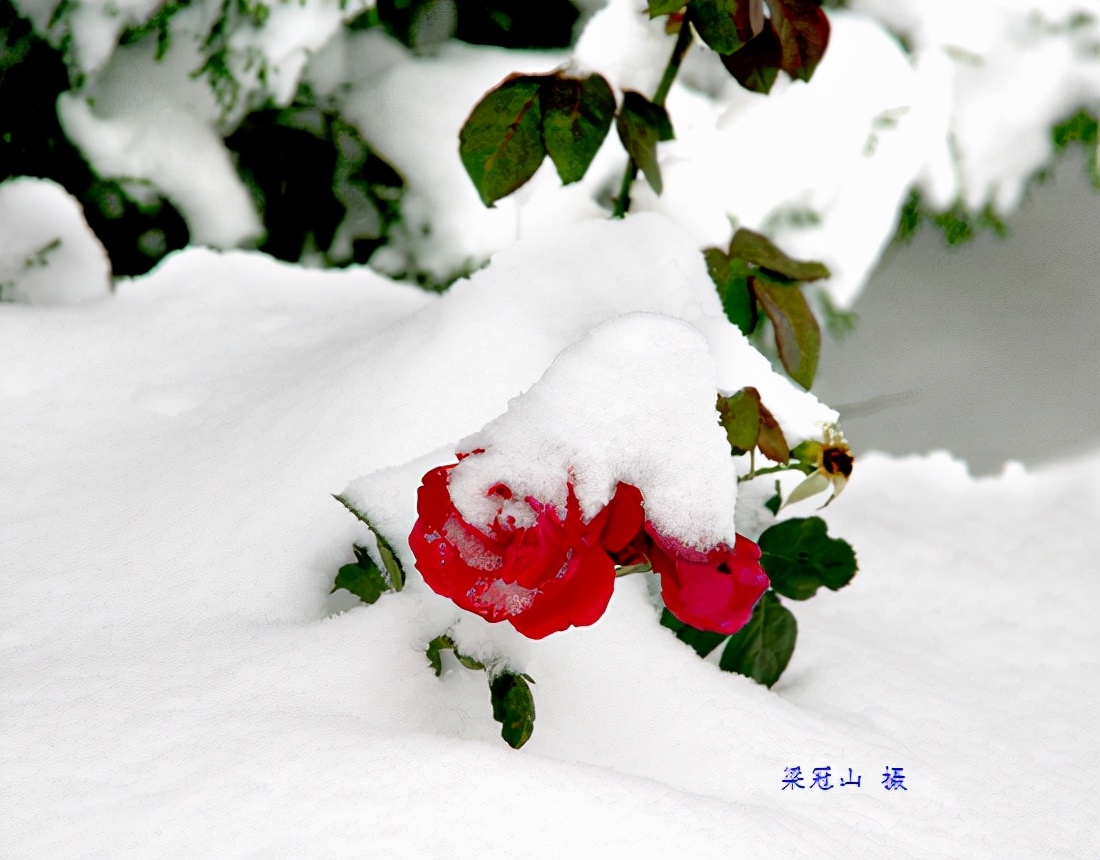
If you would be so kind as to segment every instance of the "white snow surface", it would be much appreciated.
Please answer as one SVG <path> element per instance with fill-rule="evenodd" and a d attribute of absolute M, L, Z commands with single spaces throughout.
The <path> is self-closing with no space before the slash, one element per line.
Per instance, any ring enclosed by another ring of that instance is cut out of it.
<path fill-rule="evenodd" d="M 47 179 L 18 178 L 0 183 L 0 300 L 33 304 L 65 304 L 108 294 L 112 286 L 110 262 L 105 250 L 87 225 L 80 204 L 59 185 Z"/>
<path fill-rule="evenodd" d="M 861 570 L 849 588 L 796 605 L 800 642 L 784 678 L 770 691 L 702 660 L 659 625 L 646 577 L 626 577 L 599 623 L 532 643 L 459 611 L 427 589 L 412 570 L 405 590 L 366 607 L 328 589 L 366 530 L 328 496 L 353 476 L 387 468 L 393 497 L 379 500 L 381 529 L 398 540 L 413 520 L 418 477 L 535 384 L 569 368 L 552 360 L 591 331 L 674 330 L 701 349 L 688 324 L 706 334 L 719 386 L 739 346 L 706 326 L 715 309 L 680 246 L 692 243 L 655 215 L 581 226 L 501 252 L 485 270 L 440 299 L 363 270 L 310 273 L 246 252 L 183 251 L 107 298 L 62 307 L 0 306 L 0 428 L 5 511 L 0 537 L 2 710 L 0 836 L 6 858 L 554 857 L 563 856 L 778 858 L 808 851 L 828 857 L 1092 857 L 1097 843 L 1090 786 L 1100 780 L 1098 579 L 1100 454 L 1029 474 L 1018 467 L 979 481 L 945 454 L 899 460 L 861 453 L 849 490 L 822 514 L 858 550 Z M 449 628 L 467 652 L 498 656 L 535 677 L 536 732 L 520 752 L 506 748 L 492 719 L 484 677 L 449 661 L 437 679 L 422 654 L 427 641 Z M 785 767 L 860 774 L 861 787 L 782 791 Z M 776 406 L 782 420 L 807 421 L 824 409 L 791 388 L 791 402 Z M 906 791 L 884 791 L 881 773 L 904 767 Z"/>
<path fill-rule="evenodd" d="M 485 452 L 462 460 L 448 478 L 451 495 L 466 521 L 488 526 L 500 504 L 486 491 L 502 480 L 518 500 L 532 497 L 566 511 L 567 484 L 572 484 L 586 519 L 592 518 L 609 502 L 619 481 L 638 487 L 646 500 L 646 515 L 661 531 L 706 550 L 722 542 L 733 546 L 737 476 L 724 431 L 715 420 L 717 372 L 705 338 L 693 327 L 672 318 L 650 314 L 633 314 L 606 321 L 560 355 L 534 387 L 509 403 L 507 412 L 459 444 L 464 453 L 481 449 Z M 519 526 L 532 526 L 534 519 L 522 503 L 516 520 Z"/>

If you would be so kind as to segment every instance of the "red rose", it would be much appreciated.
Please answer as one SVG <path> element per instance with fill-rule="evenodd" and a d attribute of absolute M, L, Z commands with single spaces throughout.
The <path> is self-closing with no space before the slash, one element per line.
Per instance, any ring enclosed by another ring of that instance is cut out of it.
<path fill-rule="evenodd" d="M 769 580 L 759 563 L 760 549 L 754 542 L 738 534 L 733 548 L 723 543 L 705 553 L 689 547 L 675 539 L 662 535 L 648 522 L 647 531 L 653 539 L 650 548 L 650 558 L 653 569 L 661 575 L 662 596 L 669 611 L 681 621 L 695 628 L 726 634 L 736 633 L 750 620 L 754 606 L 769 586 Z"/>
<path fill-rule="evenodd" d="M 603 615 L 611 596 L 615 579 L 615 563 L 602 543 L 606 535 L 615 544 L 614 551 L 624 550 L 644 517 L 641 512 L 641 495 L 635 488 L 620 484 L 612 501 L 591 522 L 585 523 L 572 484 L 568 485 L 564 513 L 529 496 L 525 502 L 535 516 L 532 526 L 517 526 L 513 517 L 503 516 L 504 502 L 512 500 L 512 491 L 502 483 L 490 488 L 489 494 L 502 500 L 496 518 L 483 529 L 465 521 L 449 495 L 449 475 L 455 465 L 436 468 L 425 475 L 418 496 L 418 518 L 408 539 L 419 571 L 432 590 L 492 622 L 507 620 L 522 634 L 536 640 L 569 627 L 590 625 Z"/>

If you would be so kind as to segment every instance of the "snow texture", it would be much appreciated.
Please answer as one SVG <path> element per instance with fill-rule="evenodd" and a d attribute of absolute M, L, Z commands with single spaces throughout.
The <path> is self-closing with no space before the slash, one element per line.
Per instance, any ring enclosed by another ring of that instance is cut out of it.
<path fill-rule="evenodd" d="M 560 352 L 619 309 L 668 315 L 618 318 L 589 339 L 657 327 L 703 349 L 692 332 L 709 314 L 678 245 L 691 243 L 656 217 L 585 226 L 499 254 L 488 268 L 441 299 L 363 271 L 307 272 L 245 252 L 182 251 L 108 298 L 56 309 L 0 305 L 0 426 L 5 512 L 0 538 L 3 702 L 0 837 L 6 858 L 393 857 L 787 857 L 810 850 L 823 857 L 1093 857 L 1097 840 L 1089 787 L 1100 779 L 1096 715 L 1100 629 L 1096 625 L 1100 456 L 1030 474 L 1017 467 L 980 481 L 945 454 L 899 460 L 863 455 L 846 495 L 823 514 L 857 549 L 862 570 L 847 589 L 796 606 L 801 638 L 789 670 L 773 691 L 716 669 L 660 627 L 645 576 L 620 580 L 607 614 L 594 626 L 522 643 L 431 594 L 411 569 L 407 589 L 366 607 L 327 592 L 365 530 L 328 496 L 351 476 L 393 466 L 386 533 L 411 523 L 419 475 L 541 377 Z M 473 656 L 500 656 L 537 679 L 534 738 L 519 753 L 506 748 L 492 719 L 484 677 L 451 661 L 436 679 L 422 650 L 447 626 Z M 583 303 L 569 291 L 570 259 L 602 245 L 613 269 L 619 262 L 616 231 L 641 261 Z M 860 788 L 782 790 L 785 767 L 860 775 Z M 565 278 L 555 285 L 542 252 L 556 244 Z M 903 767 L 906 791 L 883 791 L 882 772 Z"/>
<path fill-rule="evenodd" d="M 56 183 L 43 179 L 22 178 L 0 182 L 0 300 L 32 304 L 65 304 L 107 294 L 111 288 L 110 262 L 104 249 L 87 225 L 80 204 Z"/>
<path fill-rule="evenodd" d="M 152 61 L 154 45 L 148 40 L 118 50 L 108 68 L 83 90 L 62 93 L 57 108 L 65 131 L 101 176 L 146 183 L 169 199 L 179 209 L 186 222 L 192 243 L 227 248 L 253 241 L 264 232 L 252 198 L 239 175 L 218 129 L 219 108 L 205 80 L 192 78 L 190 72 L 201 64 L 195 47 L 181 38 L 160 62 Z"/>
<path fill-rule="evenodd" d="M 699 246 L 728 243 L 733 223 L 762 230 L 794 255 L 826 262 L 834 276 L 820 287 L 838 307 L 850 307 L 893 235 L 900 208 L 915 185 L 934 208 L 947 209 L 960 201 L 973 212 L 989 207 L 1003 215 L 1020 205 L 1031 177 L 1053 158 L 1048 129 L 1084 105 L 1100 111 L 1100 0 L 967 0 L 853 0 L 850 11 L 831 11 L 831 46 L 810 84 L 781 79 L 767 98 L 739 89 L 707 49 L 692 50 L 668 100 L 677 139 L 659 148 L 665 191 L 660 199 L 640 180 L 634 186 L 635 211 L 658 210 L 690 232 Z M 241 86 L 234 106 L 218 105 L 191 74 L 203 64 L 198 48 L 217 9 L 196 3 L 172 16 L 169 53 L 158 64 L 150 40 L 112 52 L 110 42 L 125 22 L 152 11 L 140 0 L 121 5 L 89 0 L 66 20 L 90 81 L 60 102 L 66 129 L 102 176 L 145 179 L 181 209 L 197 242 L 224 248 L 250 243 L 262 232 L 250 198 L 221 139 L 253 106 L 289 103 L 301 83 L 345 115 L 404 178 L 403 225 L 371 263 L 389 274 L 419 272 L 441 282 L 474 269 L 510 242 L 600 215 L 617 190 L 626 155 L 612 132 L 582 182 L 562 188 L 549 160 L 523 189 L 486 210 L 455 153 L 459 129 L 482 94 L 511 72 L 601 72 L 620 94 L 629 87 L 651 95 L 673 44 L 660 19 L 649 21 L 643 0 L 586 3 L 587 20 L 573 53 L 506 51 L 451 42 L 425 54 L 408 51 L 377 30 L 352 32 L 341 26 L 365 7 L 328 0 L 273 4 L 263 24 L 238 23 L 228 39 L 228 64 Z M 34 0 L 22 4 L 44 32 L 49 10 Z"/>

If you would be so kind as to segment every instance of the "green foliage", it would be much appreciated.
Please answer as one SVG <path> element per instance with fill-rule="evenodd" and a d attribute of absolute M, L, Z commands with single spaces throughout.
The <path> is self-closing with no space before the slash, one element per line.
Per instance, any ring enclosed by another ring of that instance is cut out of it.
<path fill-rule="evenodd" d="M 667 608 L 662 610 L 660 621 L 661 625 L 674 632 L 678 639 L 693 648 L 701 658 L 705 658 L 717 648 L 724 640 L 728 638 L 726 634 L 709 631 L 699 630 L 688 625 L 678 619 Z"/>
<path fill-rule="evenodd" d="M 616 106 L 615 98 L 606 80 L 595 74 L 582 79 L 552 76 L 540 91 L 543 116 L 543 138 L 546 149 L 555 166 L 563 184 L 571 184 L 583 178 L 610 129 Z"/>
<path fill-rule="evenodd" d="M 971 213 L 960 199 L 946 211 L 929 210 L 918 190 L 913 189 L 902 208 L 894 241 L 903 244 L 911 240 L 924 222 L 931 223 L 941 231 L 947 244 L 952 247 L 969 242 L 982 232 L 989 231 L 1001 239 L 1008 235 L 1008 226 L 988 203 L 981 212 Z"/>
<path fill-rule="evenodd" d="M 820 329 L 803 294 L 796 284 L 773 279 L 760 272 L 754 279 L 753 287 L 756 297 L 773 326 L 777 348 L 784 367 L 791 378 L 807 389 L 811 388 L 816 372 L 821 344 Z"/>
<path fill-rule="evenodd" d="M 650 101 L 637 92 L 626 90 L 623 94 L 623 104 L 616 121 L 617 132 L 633 163 L 642 171 L 650 185 L 658 195 L 663 191 L 663 185 L 657 158 L 657 142 L 674 139 L 673 129 L 666 110 L 662 106 Z"/>
<path fill-rule="evenodd" d="M 490 207 L 499 199 L 518 189 L 534 175 L 547 153 L 541 134 L 541 109 L 539 95 L 541 77 L 513 75 L 489 92 L 475 107 L 460 132 L 460 157 L 484 204 Z"/>
<path fill-rule="evenodd" d="M 533 680 L 528 675 L 503 672 L 490 680 L 490 690 L 494 721 L 501 723 L 501 736 L 510 747 L 517 750 L 528 741 L 533 732 L 535 713 L 534 699 L 529 685 Z"/>
<path fill-rule="evenodd" d="M 151 18 L 141 24 L 129 27 L 123 31 L 120 37 L 120 45 L 127 45 L 135 43 L 150 35 L 155 35 L 156 41 L 155 60 L 161 60 L 171 46 L 171 22 L 174 16 L 181 10 L 191 5 L 191 0 L 167 0 L 155 13 Z"/>
<path fill-rule="evenodd" d="M 1052 142 L 1056 152 L 1064 151 L 1068 146 L 1075 143 L 1085 146 L 1088 152 L 1087 167 L 1091 183 L 1095 189 L 1100 190 L 1100 143 L 1098 143 L 1098 130 L 1100 123 L 1097 116 L 1083 108 L 1072 116 L 1054 126 L 1051 131 Z"/>
<path fill-rule="evenodd" d="M 382 594 L 390 590 L 390 585 L 380 569 L 370 556 L 365 547 L 357 545 L 353 547 L 357 562 L 340 567 L 331 592 L 341 589 L 346 590 L 360 598 L 365 603 L 374 604 Z"/>
<path fill-rule="evenodd" d="M 724 252 L 716 248 L 704 249 L 704 257 L 706 261 L 709 275 L 716 286 L 727 318 L 732 322 L 747 336 L 754 332 L 760 320 L 757 303 L 750 285 L 750 270 L 743 261 L 730 259 Z"/>
<path fill-rule="evenodd" d="M 770 688 L 777 682 L 785 670 L 793 653 L 797 637 L 797 623 L 792 613 L 784 606 L 770 589 L 762 597 L 755 607 L 750 621 L 727 642 L 719 661 L 720 669 L 749 677 L 757 682 Z"/>
<path fill-rule="evenodd" d="M 391 544 L 373 524 L 367 516 L 356 508 L 350 501 L 340 495 L 334 495 L 335 499 L 342 504 L 345 508 L 370 529 L 376 540 L 378 551 L 391 588 L 395 591 L 401 591 L 405 581 L 405 573 Z"/>
<path fill-rule="evenodd" d="M 817 299 L 821 307 L 826 328 L 835 341 L 842 341 L 853 332 L 860 316 L 855 312 L 842 310 L 835 305 L 824 291 L 819 291 Z"/>
<path fill-rule="evenodd" d="M 783 503 L 780 482 L 776 481 L 774 486 L 775 491 L 774 495 L 768 498 L 764 503 L 765 508 L 770 511 L 773 516 L 777 515 Z"/>
<path fill-rule="evenodd" d="M 247 114 L 225 144 L 234 154 L 239 172 L 256 200 L 267 233 L 259 249 L 280 259 L 296 262 L 308 251 L 317 254 L 329 265 L 367 262 L 374 251 L 386 242 L 399 223 L 404 181 L 389 164 L 368 146 L 355 127 L 334 110 L 321 106 L 306 87 L 301 87 L 293 103 L 285 108 L 267 108 Z"/>
<path fill-rule="evenodd" d="M 756 604 L 751 619 L 741 630 L 731 636 L 697 629 L 685 624 L 664 610 L 660 622 L 704 659 L 726 641 L 718 663 L 720 669 L 744 675 L 768 687 L 773 686 L 785 670 L 793 653 L 797 637 L 797 623 L 792 613 L 780 602 L 778 595 L 797 600 L 809 599 L 823 586 L 835 591 L 849 583 L 857 571 L 855 555 L 850 545 L 842 540 L 828 537 L 826 524 L 820 518 L 792 519 L 771 526 L 760 536 L 761 564 L 771 581 L 771 587 Z M 764 503 L 774 514 L 781 505 L 780 485 L 776 481 L 775 496 Z"/>
<path fill-rule="evenodd" d="M 826 524 L 820 517 L 790 519 L 773 525 L 760 536 L 761 564 L 771 581 L 771 587 L 777 593 L 794 600 L 805 600 L 814 595 L 822 585 L 834 592 L 847 585 L 854 576 L 858 568 L 854 551 L 845 540 L 828 537 Z"/>
<path fill-rule="evenodd" d="M 911 241 L 923 223 L 931 223 L 942 233 L 947 244 L 952 247 L 965 244 L 984 232 L 990 232 L 999 238 L 1006 238 L 1010 229 L 990 203 L 980 211 L 972 212 L 961 199 L 945 210 L 935 210 L 928 206 L 917 189 L 913 189 L 902 208 L 894 241 L 902 245 Z M 1098 160 L 1098 118 L 1086 109 L 1082 109 L 1051 128 L 1051 143 L 1056 154 L 1075 144 L 1083 145 L 1087 151 L 1087 168 L 1092 186 L 1100 191 L 1100 164 Z M 1037 172 L 1031 179 L 1032 185 L 1049 174 L 1045 169 Z"/>
<path fill-rule="evenodd" d="M 555 49 L 567 47 L 572 43 L 574 27 L 579 17 L 579 9 L 568 0 L 540 0 L 536 3 L 529 0 L 378 0 L 376 6 L 364 11 L 355 22 L 355 27 L 381 26 L 392 36 L 416 51 L 430 51 L 446 38 L 452 37 L 468 43 L 515 49 Z"/>
<path fill-rule="evenodd" d="M 830 34 L 830 25 L 819 0 L 765 0 L 769 13 L 767 18 L 760 12 L 754 21 L 751 0 L 650 0 L 648 7 L 650 17 L 673 14 L 686 7 L 687 19 L 707 45 L 716 51 L 728 71 L 742 86 L 760 93 L 768 93 L 781 69 L 793 78 L 806 81 L 811 79 L 826 50 Z"/>
<path fill-rule="evenodd" d="M 755 331 L 761 310 L 773 325 L 779 358 L 790 377 L 807 389 L 812 385 L 820 352 L 820 328 L 798 284 L 830 277 L 830 271 L 820 262 L 800 261 L 790 257 L 762 234 L 739 228 L 732 239 L 727 253 L 714 248 L 704 250 L 708 271 L 718 290 L 728 317 L 747 335 Z"/>
<path fill-rule="evenodd" d="M 826 50 L 830 33 L 828 19 L 817 3 L 810 0 L 766 0 L 771 13 L 770 24 L 775 30 L 782 49 L 781 69 L 796 79 L 807 81 L 811 79 Z"/>
<path fill-rule="evenodd" d="M 62 130 L 56 108 L 57 98 L 74 84 L 62 50 L 52 46 L 12 4 L 10 0 L 0 0 L 0 105 L 16 107 L 11 110 L 0 109 L 0 177 L 25 176 L 49 178 L 62 186 L 80 202 L 87 222 L 108 253 L 114 276 L 143 275 L 167 253 L 188 244 L 188 228 L 176 208 L 155 193 L 143 193 L 138 200 L 132 193 L 136 184 L 100 178 Z M 68 26 L 63 16 L 72 12 L 72 4 L 55 13 L 55 26 Z"/>
<path fill-rule="evenodd" d="M 819 262 L 799 261 L 792 258 L 781 250 L 766 236 L 747 229 L 740 229 L 734 235 L 729 248 L 730 259 L 740 259 L 761 269 L 768 273 L 792 280 L 808 282 L 828 278 L 830 274 L 829 269 Z"/>
<path fill-rule="evenodd" d="M 473 671 L 486 671 L 489 676 L 490 697 L 494 721 L 501 723 L 501 736 L 514 750 L 522 747 L 532 735 L 535 721 L 535 705 L 530 686 L 534 681 L 529 675 L 507 671 L 494 671 L 484 663 L 459 651 L 452 637 L 444 634 L 436 637 L 428 643 L 425 654 L 431 667 L 438 678 L 442 673 L 442 652 L 449 649 L 462 666 Z"/>
<path fill-rule="evenodd" d="M 768 458 L 778 463 L 788 463 L 790 456 L 789 447 L 776 419 L 762 403 L 757 388 L 746 387 L 730 396 L 719 395 L 717 405 L 720 422 L 725 430 L 733 455 L 740 455 L 758 448 Z"/>
<path fill-rule="evenodd" d="M 752 39 L 754 34 L 750 19 L 750 0 L 692 0 L 689 7 L 689 19 L 705 43 L 719 54 L 731 54 L 739 50 Z"/>
<path fill-rule="evenodd" d="M 600 75 L 591 75 L 582 79 L 558 75 L 512 75 L 486 94 L 473 110 L 460 132 L 460 157 L 483 202 L 488 206 L 522 186 L 533 176 L 546 156 L 550 155 L 563 182 L 569 184 L 583 177 L 609 130 L 615 103 L 610 87 Z"/>
<path fill-rule="evenodd" d="M 773 86 L 781 67 L 783 55 L 782 46 L 774 27 L 768 26 L 740 50 L 728 55 L 720 55 L 720 59 L 725 68 L 738 82 L 741 86 L 751 91 L 767 95 Z"/>
<path fill-rule="evenodd" d="M 793 653 L 797 636 L 797 626 L 794 616 L 780 602 L 770 589 L 758 600 L 748 624 L 732 636 L 694 628 L 682 622 L 665 609 L 661 617 L 661 624 L 672 631 L 679 640 L 693 649 L 701 658 L 705 658 L 725 642 L 725 646 L 719 660 L 719 668 L 725 671 L 744 675 L 770 688 L 783 673 Z"/>
<path fill-rule="evenodd" d="M 653 18 L 678 12 L 685 4 L 688 0 L 648 0 L 648 11 L 650 18 Z"/>
<path fill-rule="evenodd" d="M 444 634 L 436 637 L 428 643 L 426 650 L 426 656 L 436 676 L 442 676 L 442 651 L 450 650 L 461 665 L 468 669 L 478 671 L 485 670 L 486 666 L 482 662 L 461 653 L 457 648 L 453 640 L 449 635 Z"/>

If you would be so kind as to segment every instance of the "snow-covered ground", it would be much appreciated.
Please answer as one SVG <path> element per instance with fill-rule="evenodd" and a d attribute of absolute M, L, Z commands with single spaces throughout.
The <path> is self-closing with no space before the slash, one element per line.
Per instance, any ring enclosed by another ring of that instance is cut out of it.
<path fill-rule="evenodd" d="M 644 576 L 620 580 L 608 612 L 596 625 L 532 642 L 466 614 L 453 630 L 459 641 L 498 648 L 537 681 L 535 735 L 520 752 L 506 748 L 491 717 L 484 677 L 450 662 L 441 680 L 429 670 L 423 646 L 462 614 L 412 576 L 406 589 L 367 607 L 326 592 L 363 530 L 331 496 L 355 477 L 451 446 L 503 410 L 567 344 L 630 301 L 706 328 L 711 309 L 693 289 L 702 275 L 676 262 L 674 229 L 643 217 L 571 229 L 537 247 L 517 246 L 443 300 L 364 271 L 309 273 L 250 254 L 187 250 L 113 296 L 61 307 L 0 306 L 0 424 L 4 453 L 2 842 L 6 858 L 234 858 L 666 856 L 1093 857 L 1098 842 L 1090 792 L 1100 778 L 1098 655 L 1100 454 L 1026 474 L 1019 466 L 977 481 L 952 458 L 861 456 L 847 493 L 823 515 L 858 551 L 861 569 L 850 587 L 793 607 L 801 629 L 787 675 L 770 691 L 701 660 L 660 625 Z M 599 245 L 609 268 L 580 259 L 569 273 L 578 295 L 599 282 L 608 301 L 571 302 L 529 287 L 554 274 L 539 255 Z M 411 526 L 417 472 L 396 472 L 394 497 L 376 500 L 394 525 Z M 832 767 L 834 789 L 783 789 L 784 769 Z M 637 260 L 616 281 L 615 234 Z M 884 790 L 883 772 L 903 768 L 905 790 Z M 784 409 L 795 417 L 821 408 L 795 397 Z M 467 303 L 465 315 L 439 313 L 442 302 Z"/>
<path fill-rule="evenodd" d="M 1017 237 L 993 250 L 980 242 L 948 259 L 927 233 L 880 268 L 855 338 L 823 359 L 822 399 L 886 417 L 872 443 L 907 458 L 869 452 L 854 428 L 857 462 L 849 489 L 821 515 L 857 550 L 861 570 L 849 587 L 795 606 L 799 643 L 786 674 L 771 691 L 702 660 L 659 625 L 651 576 L 624 577 L 600 621 L 534 642 L 461 611 L 422 584 L 404 539 L 413 524 L 419 476 L 487 437 L 508 454 L 503 478 L 553 494 L 566 464 L 587 511 L 605 502 L 616 479 L 644 486 L 650 513 L 683 540 L 729 539 L 731 506 L 740 532 L 759 533 L 771 477 L 739 486 L 720 431 L 691 417 L 712 414 L 714 391 L 755 385 L 792 443 L 817 433 L 837 413 L 775 374 L 723 316 L 698 247 L 728 240 L 731 220 L 768 229 L 791 253 L 825 259 L 837 274 L 826 287 L 840 306 L 853 302 L 893 231 L 898 207 L 914 182 L 934 205 L 1010 210 L 1049 152 L 1048 127 L 1100 93 L 1089 0 L 1049 3 L 1037 18 L 1032 0 L 972 0 L 965 15 L 946 2 L 856 0 L 834 19 L 833 46 L 811 86 L 780 84 L 768 99 L 742 93 L 696 51 L 669 99 L 679 139 L 661 149 L 667 194 L 635 188 L 637 215 L 611 223 L 595 201 L 622 169 L 623 153 L 609 140 L 583 183 L 562 188 L 549 168 L 494 210 L 483 209 L 454 155 L 457 130 L 477 96 L 508 72 L 568 61 L 454 45 L 420 58 L 375 32 L 345 33 L 335 0 L 309 0 L 271 16 L 281 27 L 256 37 L 272 73 L 270 95 L 287 101 L 300 77 L 329 95 L 407 177 L 406 234 L 373 262 L 445 275 L 493 260 L 441 298 L 364 269 L 320 273 L 247 252 L 189 248 L 109 295 L 104 254 L 59 186 L 25 179 L 0 186 L 0 294 L 0 329 L 2 766 L 0 770 L 0 852 L 6 860 L 71 858 L 654 857 L 1097 857 L 1092 793 L 1100 780 L 1100 578 L 1100 454 L 1097 438 L 1095 195 L 1066 215 L 1053 185 L 1044 217 L 1016 216 Z M 181 12 L 173 50 L 157 65 L 149 42 L 111 51 L 119 27 L 152 11 L 145 0 L 88 4 L 70 23 L 88 83 L 58 105 L 66 128 L 101 173 L 147 180 L 181 206 L 198 241 L 227 247 L 256 235 L 260 222 L 222 144 L 219 108 L 194 69 L 200 3 Z M 570 65 L 650 93 L 670 40 L 636 0 L 614 0 L 592 18 Z M 467 654 L 499 657 L 535 678 L 536 731 L 520 752 L 504 746 L 482 676 L 450 660 L 437 679 L 423 653 L 428 641 L 448 629 Z M 328 589 L 367 531 L 330 496 L 346 490 L 394 542 L 411 574 L 406 589 L 368 606 Z M 995 475 L 979 478 L 935 446 L 964 452 Z M 835 788 L 811 787 L 813 769 L 827 767 Z M 943 428 L 928 435 L 888 433 L 901 425 Z M 44 28 L 50 3 L 25 2 Z M 783 788 L 795 766 L 807 788 Z M 905 790 L 882 787 L 897 767 Z"/>

